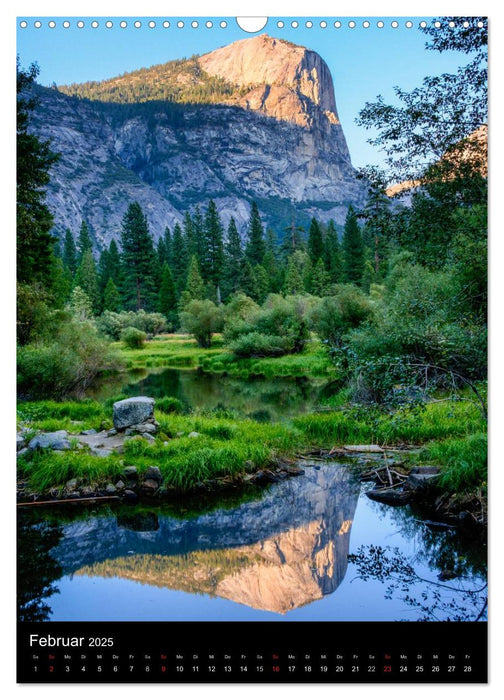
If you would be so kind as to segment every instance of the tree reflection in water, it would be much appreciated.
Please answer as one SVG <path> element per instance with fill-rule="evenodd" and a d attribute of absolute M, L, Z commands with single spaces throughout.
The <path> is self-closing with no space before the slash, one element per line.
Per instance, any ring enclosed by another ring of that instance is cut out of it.
<path fill-rule="evenodd" d="M 17 581 L 17 591 L 18 621 L 23 622 L 39 622 L 48 620 L 52 610 L 45 600 L 60 591 L 53 583 L 62 577 L 62 567 L 48 552 L 59 543 L 63 532 L 62 527 L 46 521 L 35 522 L 31 517 L 20 516 L 18 524 Z"/>
<path fill-rule="evenodd" d="M 371 579 L 387 584 L 385 598 L 399 597 L 409 606 L 418 609 L 419 621 L 478 621 L 486 618 L 487 602 L 487 583 L 476 589 L 465 589 L 462 582 L 458 585 L 427 579 L 418 574 L 406 556 L 396 547 L 384 547 L 372 545 L 364 545 L 359 547 L 356 554 L 349 554 L 348 561 L 356 566 L 358 578 L 364 581 Z M 422 589 L 417 597 L 412 591 L 416 584 L 422 584 Z"/>

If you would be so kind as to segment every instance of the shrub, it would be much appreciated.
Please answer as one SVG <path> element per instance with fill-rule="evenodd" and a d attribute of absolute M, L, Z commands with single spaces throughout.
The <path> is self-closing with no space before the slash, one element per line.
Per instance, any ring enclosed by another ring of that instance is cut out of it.
<path fill-rule="evenodd" d="M 276 357 L 284 355 L 290 351 L 290 344 L 289 339 L 285 337 L 262 334 L 255 331 L 240 336 L 235 340 L 231 342 L 229 347 L 237 357 Z"/>
<path fill-rule="evenodd" d="M 183 329 L 194 336 L 199 346 L 205 348 L 209 348 L 211 344 L 212 335 L 222 329 L 222 314 L 221 309 L 208 299 L 202 300 L 194 299 L 188 303 L 180 315 L 181 324 Z"/>
<path fill-rule="evenodd" d="M 361 290 L 352 285 L 337 285 L 335 289 L 336 295 L 329 297 L 325 297 L 319 300 L 310 313 L 310 319 L 312 326 L 323 341 L 327 341 L 333 345 L 337 346 L 341 344 L 345 333 L 351 329 L 357 327 L 370 318 L 372 311 L 371 304 Z"/>
<path fill-rule="evenodd" d="M 124 311 L 117 313 L 106 309 L 97 321 L 97 324 L 100 331 L 115 340 L 119 340 L 121 336 L 122 331 L 128 328 L 134 328 L 147 334 L 147 336 L 152 337 L 167 329 L 167 322 L 165 317 L 159 313 L 148 313 L 143 310 L 135 311 Z"/>
<path fill-rule="evenodd" d="M 128 327 L 121 331 L 120 339 L 124 342 L 126 347 L 133 349 L 140 349 L 144 347 L 146 338 L 146 333 L 133 327 Z"/>
<path fill-rule="evenodd" d="M 98 335 L 95 325 L 90 321 L 79 322 L 73 318 L 62 323 L 52 342 L 42 341 L 19 348 L 17 360 L 18 370 L 18 385 L 20 393 L 26 397 L 41 398 L 52 397 L 59 398 L 67 396 L 81 396 L 100 371 L 118 368 L 119 364 L 118 358 L 110 349 L 108 342 Z"/>
<path fill-rule="evenodd" d="M 246 315 L 237 319 L 230 317 L 226 324 L 224 331 L 225 341 L 229 343 L 231 348 L 235 354 L 241 357 L 254 357 L 277 356 L 289 353 L 297 353 L 302 352 L 309 336 L 307 318 L 308 314 L 309 298 L 298 296 L 290 296 L 285 298 L 280 295 L 270 295 L 262 307 L 253 309 L 249 306 Z"/>

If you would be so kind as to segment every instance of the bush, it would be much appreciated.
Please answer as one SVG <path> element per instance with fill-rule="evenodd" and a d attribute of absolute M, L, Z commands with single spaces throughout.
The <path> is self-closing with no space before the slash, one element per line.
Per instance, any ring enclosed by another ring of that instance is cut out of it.
<path fill-rule="evenodd" d="M 18 387 L 21 394 L 26 397 L 41 398 L 61 398 L 67 396 L 81 396 L 99 372 L 108 369 L 115 369 L 119 367 L 119 359 L 110 349 L 108 342 L 99 336 L 93 322 L 89 321 L 80 322 L 74 319 L 67 319 L 60 327 L 56 336 L 51 342 L 42 341 L 24 346 L 19 348 L 17 357 L 18 377 Z"/>
<path fill-rule="evenodd" d="M 307 318 L 308 314 L 308 308 L 311 302 L 309 298 L 298 296 L 289 296 L 285 298 L 280 295 L 270 295 L 262 307 L 254 309 L 249 306 L 246 315 L 238 318 L 230 317 L 226 324 L 224 331 L 224 338 L 235 354 L 241 357 L 253 357 L 276 356 L 292 353 L 302 352 L 309 337 Z"/>
<path fill-rule="evenodd" d="M 371 317 L 372 307 L 369 301 L 360 289 L 352 285 L 337 285 L 335 289 L 336 295 L 329 297 L 325 297 L 319 300 L 310 313 L 310 321 L 313 328 L 322 340 L 326 341 L 335 346 L 341 345 L 344 336 L 350 329 L 355 328 Z"/>
<path fill-rule="evenodd" d="M 133 327 L 129 327 L 124 329 L 121 333 L 120 338 L 124 343 L 126 347 L 133 349 L 141 349 L 144 347 L 146 338 L 146 333 Z"/>
<path fill-rule="evenodd" d="M 236 340 L 232 341 L 229 346 L 233 353 L 238 357 L 276 357 L 284 355 L 289 352 L 289 339 L 285 337 L 262 334 L 255 331 L 244 335 L 239 336 Z"/>
<path fill-rule="evenodd" d="M 152 337 L 166 330 L 168 325 L 166 319 L 161 313 L 148 313 L 143 310 L 135 311 L 124 311 L 117 313 L 106 309 L 97 321 L 97 324 L 100 331 L 115 340 L 119 340 L 121 336 L 122 331 L 128 328 L 134 328 L 147 334 L 148 337 Z"/>
<path fill-rule="evenodd" d="M 199 346 L 205 348 L 210 348 L 212 336 L 215 332 L 222 330 L 222 314 L 221 309 L 208 299 L 202 300 L 198 300 L 194 299 L 188 303 L 180 315 L 182 329 L 194 336 Z"/>

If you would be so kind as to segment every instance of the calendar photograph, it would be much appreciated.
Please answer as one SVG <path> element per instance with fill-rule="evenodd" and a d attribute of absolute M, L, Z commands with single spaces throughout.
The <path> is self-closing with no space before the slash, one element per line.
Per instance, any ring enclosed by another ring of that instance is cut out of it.
<path fill-rule="evenodd" d="M 107 632 L 69 636 L 61 629 L 118 630 L 117 623 L 166 625 L 159 629 L 204 630 L 221 623 L 283 635 L 287 657 L 273 653 L 273 665 L 234 661 L 186 663 L 192 648 L 166 650 L 130 673 L 155 673 L 155 680 L 212 682 L 211 667 L 235 681 L 290 680 L 335 682 L 353 672 L 359 682 L 387 681 L 387 668 L 398 681 L 483 681 L 486 659 L 475 674 L 474 655 L 484 653 L 487 613 L 487 17 L 285 17 L 242 21 L 233 17 L 17 17 L 17 614 L 25 682 L 87 680 L 87 663 L 97 681 L 94 648 L 82 657 L 58 656 L 89 639 L 113 640 Z M 463 630 L 468 646 L 415 667 L 396 652 L 359 646 L 360 664 L 347 665 L 350 650 L 327 645 L 327 656 L 298 667 L 287 653 L 289 634 L 304 636 L 300 624 L 323 624 L 328 641 L 340 626 L 389 624 L 407 630 Z M 127 681 L 128 667 L 118 655 L 106 680 Z M 372 659 L 385 651 L 385 666 Z"/>

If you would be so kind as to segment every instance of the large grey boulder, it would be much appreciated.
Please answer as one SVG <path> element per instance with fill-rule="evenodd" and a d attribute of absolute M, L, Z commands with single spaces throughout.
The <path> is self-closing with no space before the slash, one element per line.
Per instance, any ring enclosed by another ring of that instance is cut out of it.
<path fill-rule="evenodd" d="M 38 435 L 31 440 L 28 447 L 33 450 L 38 449 L 67 450 L 71 448 L 67 431 L 63 430 L 49 433 L 45 433 Z"/>
<path fill-rule="evenodd" d="M 154 416 L 154 399 L 149 397 L 139 396 L 116 402 L 113 406 L 113 420 L 114 426 L 117 430 L 121 430 L 131 426 L 143 423 Z"/>

